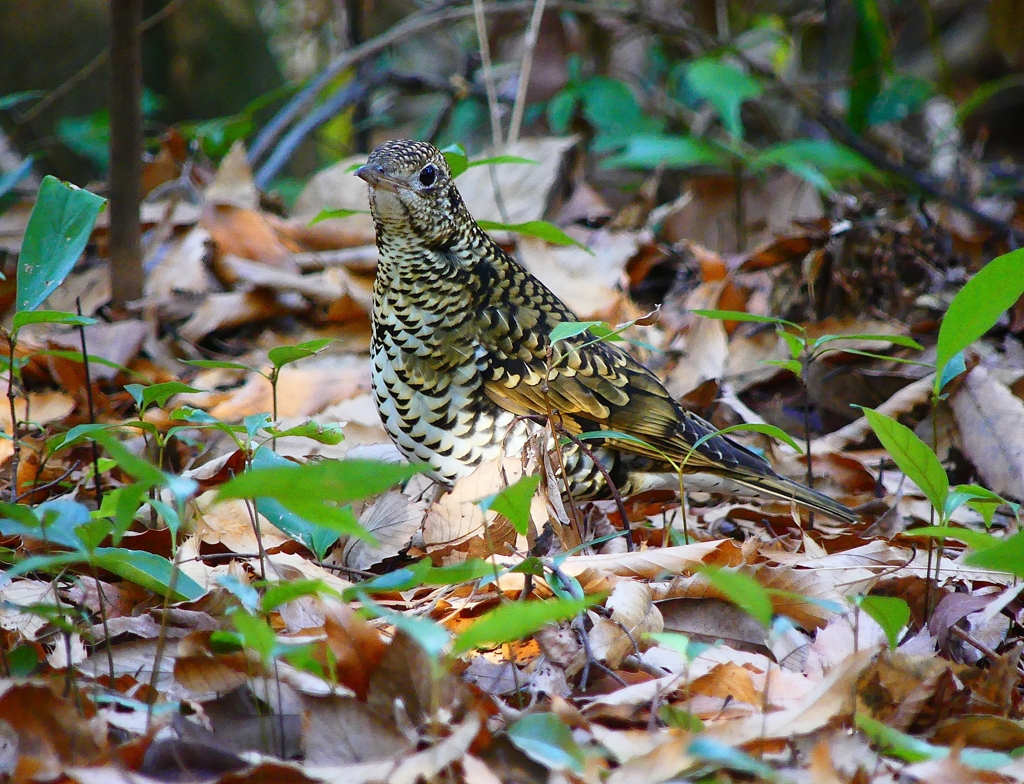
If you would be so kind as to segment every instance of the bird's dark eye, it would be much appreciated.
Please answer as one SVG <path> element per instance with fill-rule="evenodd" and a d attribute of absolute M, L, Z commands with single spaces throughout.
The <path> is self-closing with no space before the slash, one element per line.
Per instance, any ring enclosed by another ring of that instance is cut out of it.
<path fill-rule="evenodd" d="M 435 181 L 437 177 L 437 169 L 433 164 L 429 164 L 422 169 L 419 175 L 419 182 L 425 187 L 431 186 Z"/>

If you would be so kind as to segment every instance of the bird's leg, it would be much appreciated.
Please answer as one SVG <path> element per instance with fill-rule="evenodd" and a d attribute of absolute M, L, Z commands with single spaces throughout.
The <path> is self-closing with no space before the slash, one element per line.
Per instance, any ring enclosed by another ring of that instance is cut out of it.
<path fill-rule="evenodd" d="M 632 538 L 631 526 L 622 497 L 607 470 L 594 454 L 579 438 L 567 432 L 563 427 L 562 431 L 584 454 L 588 456 L 601 473 L 613 497 L 622 520 L 627 549 L 631 553 L 635 548 Z"/>

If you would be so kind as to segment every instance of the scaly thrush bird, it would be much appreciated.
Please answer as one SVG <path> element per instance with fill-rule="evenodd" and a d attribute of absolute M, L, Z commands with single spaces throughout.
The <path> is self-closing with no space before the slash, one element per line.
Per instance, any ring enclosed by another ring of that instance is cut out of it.
<path fill-rule="evenodd" d="M 554 415 L 568 433 L 579 436 L 598 430 L 624 434 L 589 441 L 588 447 L 624 496 L 653 488 L 678 488 L 678 466 L 683 465 L 687 487 L 743 495 L 756 492 L 791 501 L 845 522 L 857 519 L 852 511 L 824 495 L 776 474 L 765 459 L 726 437 L 714 436 L 694 450 L 690 447 L 715 428 L 679 406 L 654 374 L 623 350 L 586 332 L 552 344 L 550 333 L 557 324 L 578 318 L 543 284 L 508 255 L 477 224 L 461 198 L 442 153 L 429 143 L 393 140 L 378 147 L 356 174 L 368 183 L 379 252 L 372 317 L 372 385 L 384 427 L 406 457 L 428 463 L 435 478 L 449 485 L 481 463 L 522 449 L 536 421 Z M 573 496 L 581 500 L 609 496 L 606 480 L 587 451 L 572 443 L 563 449 L 563 459 Z"/>

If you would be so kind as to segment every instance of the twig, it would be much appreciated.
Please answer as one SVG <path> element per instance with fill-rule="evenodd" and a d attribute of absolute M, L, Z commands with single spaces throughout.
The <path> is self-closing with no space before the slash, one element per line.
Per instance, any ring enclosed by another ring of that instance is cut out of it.
<path fill-rule="evenodd" d="M 524 41 L 524 50 L 508 137 L 508 144 L 513 144 L 518 140 L 525 108 L 527 90 L 532 68 L 533 59 L 539 34 L 539 30 L 546 5 L 546 0 L 536 0 L 528 29 Z"/>
<path fill-rule="evenodd" d="M 25 499 L 37 493 L 47 490 L 60 484 L 71 476 L 81 465 L 76 461 L 72 466 L 67 469 L 59 476 L 55 479 L 40 485 L 34 485 L 22 493 L 17 494 L 13 499 L 14 503 L 19 503 Z"/>
<path fill-rule="evenodd" d="M 10 494 L 12 502 L 16 502 L 18 493 L 17 479 L 21 445 L 20 444 L 19 423 L 16 410 L 16 397 L 14 388 L 16 372 L 15 367 L 15 339 L 13 334 L 8 334 L 9 349 L 8 362 L 8 368 L 9 380 L 7 392 L 12 426 L 12 435 L 13 451 L 11 465 L 11 483 Z"/>
<path fill-rule="evenodd" d="M 285 134 L 264 165 L 257 170 L 254 176 L 254 181 L 259 188 L 265 188 L 287 162 L 306 136 L 336 116 L 346 108 L 362 101 L 377 84 L 376 80 L 367 80 L 356 76 L 344 87 L 339 89 L 325 101 L 304 117 L 289 131 Z M 250 161 L 255 159 L 250 154 Z"/>
<path fill-rule="evenodd" d="M 496 88 L 494 82 L 483 0 L 473 0 L 473 12 L 476 29 L 481 60 L 481 67 L 487 96 L 492 132 L 492 143 L 497 153 L 502 147 L 502 133 L 500 115 L 498 107 Z"/>
<path fill-rule="evenodd" d="M 87 347 L 84 325 L 80 323 L 78 328 L 83 359 L 85 382 L 85 387 L 89 421 L 90 425 L 95 423 L 95 412 L 92 388 L 89 357 Z M 103 498 L 99 467 L 99 444 L 92 439 L 92 457 L 94 473 L 94 480 L 97 508 L 101 507 Z M 82 317 L 81 298 L 76 296 L 76 308 L 78 316 Z"/>
<path fill-rule="evenodd" d="M 632 552 L 635 548 L 632 539 L 632 533 L 624 503 L 620 494 L 608 471 L 595 455 L 591 449 L 578 438 L 562 428 L 562 432 L 589 458 L 602 475 L 613 497 L 623 522 L 624 536 L 626 540 L 627 550 Z"/>
<path fill-rule="evenodd" d="M 408 38 L 466 19 L 475 14 L 475 10 L 471 5 L 448 7 L 438 11 L 428 10 L 411 15 L 385 32 L 355 47 L 336 58 L 288 102 L 259 133 L 250 148 L 248 161 L 255 163 L 266 155 L 291 124 L 314 104 L 317 96 L 334 78 L 347 69 Z M 520 15 L 533 9 L 535 0 L 510 0 L 509 2 L 489 3 L 482 6 L 483 11 L 490 15 Z M 611 15 L 622 16 L 625 12 L 621 10 L 596 8 L 585 3 L 558 3 L 558 6 L 584 13 L 594 14 L 606 11 Z"/>

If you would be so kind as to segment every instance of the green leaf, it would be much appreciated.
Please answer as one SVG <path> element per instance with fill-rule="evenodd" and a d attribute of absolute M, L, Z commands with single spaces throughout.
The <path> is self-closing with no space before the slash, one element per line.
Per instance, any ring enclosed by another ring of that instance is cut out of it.
<path fill-rule="evenodd" d="M 158 407 L 162 407 L 170 397 L 180 394 L 195 393 L 204 391 L 177 381 L 173 381 L 145 386 L 134 384 L 125 385 L 125 389 L 133 396 L 139 409 L 143 410 L 155 403 Z"/>
<path fill-rule="evenodd" d="M 870 110 L 880 91 L 882 74 L 888 69 L 888 34 L 876 0 L 853 0 L 857 13 L 853 51 L 850 69 L 851 86 L 847 122 L 854 131 L 860 133 L 865 130 Z"/>
<path fill-rule="evenodd" d="M 358 585 L 359 590 L 374 593 L 387 593 L 407 590 L 424 585 L 456 585 L 494 576 L 496 569 L 494 565 L 480 559 L 469 559 L 464 562 L 435 568 L 427 557 L 412 566 L 398 569 L 365 581 Z"/>
<path fill-rule="evenodd" d="M 735 66 L 710 57 L 706 57 L 691 62 L 686 68 L 685 75 L 688 85 L 692 91 L 712 105 L 730 134 L 741 139 L 744 135 L 740 109 L 745 101 L 758 97 L 763 93 L 763 86 L 756 80 Z"/>
<path fill-rule="evenodd" d="M 575 600 L 529 601 L 504 603 L 481 616 L 467 629 L 456 637 L 453 652 L 458 655 L 477 648 L 492 647 L 529 636 L 548 624 L 573 618 L 588 607 L 603 600 L 601 595 Z"/>
<path fill-rule="evenodd" d="M 940 394 L 948 383 L 958 376 L 966 371 L 966 364 L 963 351 L 959 351 L 942 367 L 941 372 L 937 374 L 937 390 Z"/>
<path fill-rule="evenodd" d="M 573 116 L 581 99 L 581 93 L 577 88 L 567 87 L 554 95 L 547 104 L 547 117 L 549 126 L 553 134 L 562 135 L 568 133 Z"/>
<path fill-rule="evenodd" d="M 708 566 L 704 566 L 696 570 L 707 578 L 710 583 L 728 599 L 750 615 L 767 629 L 771 627 L 773 612 L 772 602 L 765 588 L 753 578 L 748 575 L 729 569 Z"/>
<path fill-rule="evenodd" d="M 234 612 L 231 617 L 233 624 L 241 636 L 245 647 L 257 653 L 263 663 L 268 664 L 272 661 L 277 642 L 277 637 L 267 622 L 263 619 L 245 612 Z"/>
<path fill-rule="evenodd" d="M 100 568 L 104 569 L 157 594 L 167 596 L 176 601 L 192 601 L 201 597 L 206 591 L 191 578 L 179 570 L 167 559 L 146 551 L 121 548 L 96 548 L 90 561 Z M 177 573 L 173 593 L 171 589 L 172 576 L 175 570 Z"/>
<path fill-rule="evenodd" d="M 889 754 L 909 763 L 931 760 L 944 759 L 948 754 L 948 749 L 937 747 L 887 726 L 861 712 L 857 712 L 855 719 L 856 725 L 870 740 L 881 748 L 884 753 Z"/>
<path fill-rule="evenodd" d="M 275 438 L 296 437 L 308 438 L 322 444 L 333 445 L 340 444 L 344 439 L 341 423 L 330 423 L 322 424 L 312 421 L 307 421 L 293 427 L 282 430 L 269 426 L 265 428 L 267 433 Z"/>
<path fill-rule="evenodd" d="M 691 733 L 701 733 L 705 728 L 705 724 L 695 715 L 685 710 L 680 709 L 668 704 L 662 704 L 658 711 L 658 717 L 667 727 Z"/>
<path fill-rule="evenodd" d="M 888 639 L 890 649 L 896 649 L 898 642 L 899 634 L 906 626 L 910 618 L 910 610 L 907 602 L 900 598 L 880 596 L 866 596 L 858 598 L 857 605 L 881 626 Z"/>
<path fill-rule="evenodd" d="M 534 160 L 512 155 L 500 155 L 479 159 L 469 162 L 468 168 L 486 165 L 511 164 L 539 165 L 539 162 Z"/>
<path fill-rule="evenodd" d="M 331 219 L 336 219 L 349 217 L 353 215 L 361 215 L 370 214 L 368 210 L 339 208 L 340 209 L 322 209 L 313 219 L 309 221 L 308 226 L 313 226 L 320 222 Z"/>
<path fill-rule="evenodd" d="M 558 246 L 567 246 L 572 245 L 582 248 L 593 255 L 591 251 L 584 245 L 571 237 L 555 225 L 547 221 L 536 220 L 515 224 L 504 223 L 482 220 L 477 220 L 478 225 L 486 231 L 508 231 L 519 234 L 539 238 Z"/>
<path fill-rule="evenodd" d="M 42 97 L 47 94 L 45 90 L 26 90 L 7 94 L 0 97 L 0 111 L 5 111 L 23 102 Z"/>
<path fill-rule="evenodd" d="M 246 365 L 236 362 L 216 360 L 183 360 L 183 364 L 201 368 L 218 369 L 228 369 L 248 371 L 255 369 Z"/>
<path fill-rule="evenodd" d="M 508 519 L 518 533 L 523 536 L 527 535 L 529 528 L 531 503 L 540 481 L 540 475 L 533 476 L 525 476 L 513 484 L 496 493 L 476 501 L 481 510 L 485 512 L 492 510 Z"/>
<path fill-rule="evenodd" d="M 468 156 L 464 148 L 459 144 L 452 144 L 442 149 L 441 151 L 450 170 L 453 178 L 457 178 L 469 168 Z"/>
<path fill-rule="evenodd" d="M 33 356 L 49 356 L 82 363 L 87 359 L 90 364 L 95 364 L 100 365 L 114 369 L 121 373 L 131 376 L 142 377 L 142 374 L 136 372 L 121 364 L 97 355 L 89 354 L 84 357 L 81 351 L 71 350 L 44 349 L 42 350 L 33 351 Z M 33 313 L 38 313 L 41 311 L 36 311 Z"/>
<path fill-rule="evenodd" d="M 71 326 L 87 325 L 95 324 L 97 319 L 60 311 L 30 311 L 26 310 L 17 312 L 14 316 L 12 327 L 16 331 L 27 325 L 43 323 Z"/>
<path fill-rule="evenodd" d="M 529 714 L 518 720 L 506 730 L 509 740 L 525 754 L 536 762 L 550 769 L 559 770 L 569 770 L 578 774 L 583 774 L 584 753 L 573 737 L 571 729 L 556 714 L 546 712 Z"/>
<path fill-rule="evenodd" d="M 790 326 L 799 329 L 798 325 L 790 321 L 775 317 L 757 315 L 740 311 L 695 309 L 690 311 L 698 316 L 729 321 L 748 322 Z"/>
<path fill-rule="evenodd" d="M 44 502 L 34 508 L 23 505 L 0 502 L 0 533 L 6 536 L 24 536 L 76 550 L 83 547 L 76 528 L 91 521 L 88 508 L 77 502 L 61 499 Z"/>
<path fill-rule="evenodd" d="M 922 489 L 940 516 L 944 510 L 949 489 L 948 478 L 944 469 L 932 450 L 907 427 L 871 408 L 861 408 L 883 447 L 887 449 L 900 469 Z"/>
<path fill-rule="evenodd" d="M 941 323 L 937 344 L 936 369 L 936 395 L 940 391 L 939 384 L 946 365 L 957 353 L 961 352 L 995 325 L 1002 314 L 1024 294 L 1024 249 L 1018 249 L 992 260 L 968 281 L 952 301 Z"/>
<path fill-rule="evenodd" d="M 314 493 L 322 502 L 327 500 L 341 504 L 374 496 L 426 470 L 428 466 L 403 464 L 363 459 L 324 460 L 313 463 L 266 468 L 256 468 L 235 477 L 220 487 L 218 500 L 233 498 L 274 498 L 287 505 L 298 496 L 304 500 Z"/>
<path fill-rule="evenodd" d="M 326 460 L 315 463 L 279 465 L 268 467 L 256 467 L 228 481 L 219 489 L 218 500 L 233 498 L 256 498 L 258 510 L 286 532 L 313 549 L 312 526 L 323 527 L 339 533 L 374 542 L 374 538 L 359 524 L 350 507 L 343 504 L 375 495 L 425 470 L 426 466 L 400 464 L 369 460 Z M 269 453 L 269 449 L 259 449 L 256 464 L 261 453 Z"/>
<path fill-rule="evenodd" d="M 20 165 L 13 169 L 0 175 L 0 200 L 13 190 L 18 184 L 29 176 L 33 170 L 34 158 L 30 156 L 24 159 Z"/>
<path fill-rule="evenodd" d="M 18 264 L 16 304 L 16 311 L 31 311 L 36 309 L 65 279 L 81 255 L 91 234 L 93 226 L 105 200 L 87 191 L 76 188 L 48 175 L 43 180 L 26 229 Z"/>
<path fill-rule="evenodd" d="M 814 171 L 826 178 L 826 190 L 832 190 L 831 180 L 842 181 L 863 178 L 879 178 L 880 172 L 864 158 L 849 148 L 829 140 L 800 139 L 774 145 L 766 149 L 753 158 L 749 164 L 752 171 L 759 171 L 775 166 L 783 167 L 821 187 L 820 181 L 815 181 Z"/>
<path fill-rule="evenodd" d="M 22 644 L 5 653 L 6 673 L 7 677 L 16 678 L 27 678 L 34 672 L 40 663 L 36 649 L 32 645 Z"/>
<path fill-rule="evenodd" d="M 812 349 L 816 349 L 823 345 L 834 341 L 845 340 L 873 341 L 890 343 L 900 346 L 919 350 L 923 350 L 923 346 L 913 339 L 907 336 L 900 335 L 866 334 L 832 335 L 830 334 L 822 336 L 815 340 L 812 345 Z"/>
<path fill-rule="evenodd" d="M 726 427 L 703 436 L 696 441 L 691 448 L 693 450 L 716 437 L 739 431 L 755 432 L 764 434 L 781 441 L 787 444 L 800 454 L 804 452 L 795 440 L 779 427 L 763 423 L 741 423 L 736 425 Z"/>
<path fill-rule="evenodd" d="M 792 373 L 798 378 L 802 378 L 803 367 L 800 361 L 793 359 L 787 360 L 762 360 L 760 364 L 778 367 L 782 368 Z"/>
<path fill-rule="evenodd" d="M 731 164 L 732 158 L 724 149 L 708 141 L 699 138 L 686 136 L 646 135 L 632 135 L 626 141 L 624 151 L 601 161 L 600 168 L 622 168 L 646 170 L 653 170 L 663 166 L 669 169 L 686 169 L 700 166 L 725 167 Z"/>
<path fill-rule="evenodd" d="M 687 747 L 686 752 L 708 764 L 750 775 L 756 779 L 767 782 L 778 781 L 778 775 L 772 767 L 737 749 L 713 738 L 698 736 Z"/>
<path fill-rule="evenodd" d="M 244 582 L 237 576 L 233 574 L 220 574 L 215 579 L 216 584 L 236 598 L 244 609 L 250 612 L 256 612 L 260 606 L 260 594 L 248 581 Z"/>
<path fill-rule="evenodd" d="M 644 636 L 654 641 L 660 646 L 676 652 L 688 662 L 692 662 L 712 646 L 704 643 L 695 643 L 686 634 L 669 632 L 658 632 L 656 633 L 648 633 Z"/>
<path fill-rule="evenodd" d="M 871 105 L 867 121 L 869 126 L 900 122 L 919 110 L 935 92 L 934 84 L 924 79 L 907 75 L 902 75 L 890 80 L 877 96 Z"/>
<path fill-rule="evenodd" d="M 303 579 L 273 584 L 268 587 L 263 596 L 260 604 L 262 611 L 268 613 L 287 603 L 303 597 L 325 595 L 340 599 L 341 594 L 322 580 L 316 579 Z"/>
<path fill-rule="evenodd" d="M 777 328 L 777 333 L 788 345 L 792 359 L 799 360 L 807 347 L 806 336 L 793 333 L 781 328 L 781 326 Z M 802 373 L 797 373 L 798 377 Z"/>
<path fill-rule="evenodd" d="M 271 349 L 268 353 L 268 358 L 274 367 L 279 369 L 282 367 L 302 359 L 316 355 L 326 348 L 334 340 L 330 338 L 312 340 L 292 346 L 282 346 Z"/>
<path fill-rule="evenodd" d="M 1012 574 L 1024 578 L 1024 531 L 1007 538 L 995 545 L 984 550 L 978 551 L 966 557 L 963 562 L 968 566 L 979 567 Z"/>
<path fill-rule="evenodd" d="M 1014 90 L 1024 87 L 1024 75 L 1014 74 L 997 79 L 985 82 L 974 90 L 957 109 L 955 125 L 961 126 L 964 120 L 981 108 L 999 93 L 1008 90 Z"/>
<path fill-rule="evenodd" d="M 561 322 L 552 329 L 549 336 L 552 343 L 578 336 L 599 325 L 605 323 L 600 321 L 586 321 L 584 322 Z"/>
<path fill-rule="evenodd" d="M 645 116 L 631 88 L 623 81 L 602 76 L 594 76 L 580 86 L 584 118 L 598 131 L 595 143 L 598 149 L 618 143 L 635 134 L 649 133 L 659 130 L 662 123 L 649 117 Z"/>
<path fill-rule="evenodd" d="M 903 532 L 903 536 L 914 537 L 921 537 L 945 539 L 947 538 L 962 542 L 977 552 L 987 550 L 1005 541 L 983 532 L 965 528 L 949 526 L 931 526 L 912 529 Z"/>

